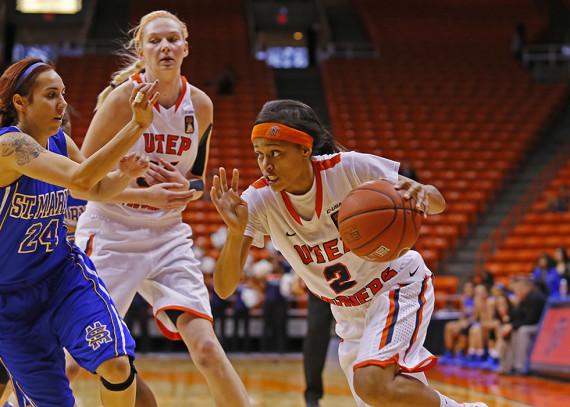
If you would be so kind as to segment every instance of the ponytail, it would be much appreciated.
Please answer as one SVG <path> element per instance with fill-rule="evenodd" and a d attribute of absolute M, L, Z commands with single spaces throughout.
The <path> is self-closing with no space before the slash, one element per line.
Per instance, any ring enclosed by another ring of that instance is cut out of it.
<path fill-rule="evenodd" d="M 110 85 L 105 88 L 97 97 L 97 101 L 96 105 L 95 110 L 98 110 L 102 105 L 108 96 L 112 91 L 114 89 L 129 79 L 129 77 L 136 73 L 141 72 L 144 68 L 144 61 L 140 60 L 136 60 L 122 69 L 113 74 L 112 79 Z"/>

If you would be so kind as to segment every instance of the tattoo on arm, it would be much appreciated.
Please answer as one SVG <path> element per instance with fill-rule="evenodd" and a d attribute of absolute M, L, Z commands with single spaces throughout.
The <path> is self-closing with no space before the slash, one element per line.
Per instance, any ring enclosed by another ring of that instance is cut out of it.
<path fill-rule="evenodd" d="M 4 157 L 8 157 L 15 154 L 16 162 L 18 166 L 26 165 L 38 157 L 41 153 L 47 151 L 28 135 L 18 133 L 16 134 L 3 137 L 0 143 L 0 156 Z"/>

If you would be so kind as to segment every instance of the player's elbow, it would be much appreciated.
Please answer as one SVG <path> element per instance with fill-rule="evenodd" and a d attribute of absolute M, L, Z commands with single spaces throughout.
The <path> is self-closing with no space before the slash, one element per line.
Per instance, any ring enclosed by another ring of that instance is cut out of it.
<path fill-rule="evenodd" d="M 446 203 L 445 199 L 439 190 L 435 187 L 430 185 L 431 189 L 428 194 L 429 204 L 429 215 L 436 215 L 441 213 L 445 211 L 446 207 Z"/>
<path fill-rule="evenodd" d="M 233 294 L 234 290 L 229 287 L 223 287 L 219 285 L 221 284 L 216 285 L 216 283 L 214 286 L 214 290 L 218 296 L 222 299 L 227 299 Z"/>
<path fill-rule="evenodd" d="M 83 195 L 88 194 L 93 187 L 96 183 L 92 178 L 81 174 L 74 174 L 71 180 L 71 189 L 79 195 Z"/>
<path fill-rule="evenodd" d="M 229 298 L 234 292 L 237 287 L 238 282 L 234 283 L 221 278 L 216 278 L 216 274 L 214 272 L 214 290 L 219 297 L 223 299 Z M 217 275 L 220 276 L 220 272 Z"/>

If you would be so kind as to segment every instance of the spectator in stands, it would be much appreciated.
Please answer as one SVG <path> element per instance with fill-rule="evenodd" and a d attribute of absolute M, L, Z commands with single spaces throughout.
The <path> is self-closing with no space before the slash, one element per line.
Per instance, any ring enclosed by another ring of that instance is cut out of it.
<path fill-rule="evenodd" d="M 570 208 L 570 192 L 566 185 L 561 185 L 556 196 L 552 197 L 548 202 L 547 207 L 549 211 L 554 212 L 568 212 Z"/>
<path fill-rule="evenodd" d="M 406 177 L 419 182 L 419 179 L 415 170 L 410 161 L 404 160 L 401 164 L 399 171 L 399 174 Z"/>
<path fill-rule="evenodd" d="M 492 319 L 485 327 L 489 330 L 489 334 L 486 345 L 488 352 L 487 360 L 481 365 L 482 368 L 495 371 L 499 369 L 500 361 L 500 355 L 499 348 L 500 336 L 498 332 L 502 325 L 509 323 L 512 310 L 512 304 L 506 289 L 501 288 L 499 294 L 495 295 Z"/>
<path fill-rule="evenodd" d="M 471 367 L 478 367 L 484 361 L 485 341 L 486 338 L 482 327 L 490 322 L 491 316 L 490 307 L 494 305 L 494 300 L 490 299 L 487 287 L 482 284 L 478 284 L 475 288 L 473 314 L 468 328 L 461 331 L 461 335 L 466 335 L 467 345 L 467 356 L 465 360 L 460 361 L 461 365 Z"/>
<path fill-rule="evenodd" d="M 217 87 L 217 95 L 232 95 L 234 92 L 235 85 L 237 78 L 235 71 L 231 64 L 225 64 L 222 71 L 217 79 L 216 83 Z"/>
<path fill-rule="evenodd" d="M 538 258 L 537 264 L 532 273 L 532 279 L 546 296 L 558 297 L 561 277 L 556 268 L 556 264 L 552 257 L 545 253 L 544 253 Z"/>
<path fill-rule="evenodd" d="M 526 32 L 526 27 L 524 23 L 518 22 L 516 26 L 513 34 L 511 46 L 512 52 L 514 57 L 517 61 L 522 62 L 522 57 L 524 49 L 527 45 Z"/>
<path fill-rule="evenodd" d="M 568 294 L 568 283 L 570 283 L 570 262 L 568 254 L 565 248 L 560 247 L 555 250 L 554 256 L 555 266 L 556 270 L 560 277 L 560 280 L 558 294 L 558 298 L 565 298 Z"/>
<path fill-rule="evenodd" d="M 515 305 L 511 311 L 510 318 L 510 322 L 502 325 L 499 330 L 499 336 L 503 339 L 500 351 L 500 373 L 507 374 L 515 373 L 518 374 L 527 374 L 527 356 L 534 337 L 537 331 L 540 318 L 546 301 L 546 296 L 536 286 L 532 280 L 527 277 L 521 277 L 514 281 Z"/>
<path fill-rule="evenodd" d="M 241 282 L 235 291 L 233 307 L 233 328 L 232 351 L 240 350 L 246 352 L 250 351 L 250 310 L 260 303 L 261 297 L 255 286 L 252 276 L 244 276 Z M 240 341 L 240 331 L 243 331 L 243 341 Z"/>
<path fill-rule="evenodd" d="M 484 270 L 478 271 L 476 272 L 473 281 L 476 285 L 481 284 L 485 285 L 490 291 L 494 286 L 494 280 L 493 275 L 486 270 L 482 269 Z"/>
<path fill-rule="evenodd" d="M 465 346 L 464 338 L 461 334 L 461 332 L 469 328 L 470 322 L 472 318 L 474 307 L 474 286 L 471 281 L 467 281 L 463 286 L 463 291 L 461 301 L 461 316 L 459 320 L 449 322 L 445 325 L 444 332 L 444 337 L 446 352 L 444 356 L 440 358 L 440 364 L 447 364 L 454 363 L 457 356 L 461 358 L 464 356 Z"/>
<path fill-rule="evenodd" d="M 277 262 L 277 258 L 271 263 L 269 263 L 270 271 L 266 276 L 265 281 L 265 292 L 263 310 L 263 334 L 261 346 L 262 351 L 276 351 L 280 353 L 286 352 L 287 346 L 288 299 L 291 293 L 290 279 L 284 277 L 285 271 Z"/>

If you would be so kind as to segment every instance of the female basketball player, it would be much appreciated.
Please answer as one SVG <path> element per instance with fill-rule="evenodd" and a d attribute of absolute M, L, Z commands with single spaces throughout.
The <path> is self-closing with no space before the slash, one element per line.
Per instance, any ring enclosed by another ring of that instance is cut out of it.
<path fill-rule="evenodd" d="M 142 206 L 136 201 L 128 205 L 89 202 L 77 225 L 76 240 L 78 246 L 87 248 L 114 300 L 121 315 L 125 314 L 137 291 L 152 305 L 157 323 L 166 337 L 184 341 L 199 371 L 204 375 L 216 404 L 222 406 L 244 406 L 249 404 L 245 388 L 226 356 L 214 333 L 208 294 L 199 265 L 192 251 L 191 228 L 181 220 L 182 209 L 162 210 Z M 133 31 L 133 37 L 128 47 L 134 62 L 116 75 L 110 88 L 103 91 L 99 98 L 97 111 L 88 131 L 82 149 L 85 155 L 97 154 L 111 138 L 114 132 L 128 120 L 128 96 L 140 81 L 152 81 L 158 78 L 160 97 L 154 107 L 154 121 L 132 150 L 148 154 L 153 162 L 147 177 L 137 180 L 139 186 L 167 181 L 184 184 L 186 190 L 191 186 L 203 184 L 213 118 L 212 102 L 205 93 L 188 83 L 180 72 L 183 59 L 188 55 L 187 30 L 185 24 L 172 14 L 165 11 L 156 11 L 142 17 L 140 23 Z M 192 199 L 198 199 L 203 193 L 199 190 Z"/>
<path fill-rule="evenodd" d="M 435 358 L 423 346 L 434 303 L 431 274 L 418 252 L 412 251 L 389 263 L 378 263 L 366 261 L 349 252 L 343 245 L 336 224 L 337 211 L 343 198 L 355 187 L 369 180 L 386 179 L 405 191 L 405 198 L 416 197 L 418 208 L 428 215 L 440 213 L 445 209 L 445 200 L 435 187 L 418 183 L 398 175 L 398 163 L 376 156 L 352 152 L 342 152 L 309 106 L 293 100 L 279 100 L 266 103 L 259 114 L 251 136 L 253 146 L 263 177 L 248 188 L 240 198 L 237 193 L 239 173 L 235 168 L 229 187 L 224 168 L 215 176 L 211 192 L 212 201 L 228 227 L 228 238 L 218 260 L 214 276 L 215 289 L 222 298 L 229 296 L 237 285 L 247 252 L 251 245 L 263 246 L 263 235 L 270 235 L 274 245 L 285 257 L 313 293 L 330 303 L 337 324 L 336 331 L 343 340 L 339 348 L 339 359 L 358 405 L 389 406 L 456 406 L 461 405 L 428 387 L 423 371 L 434 364 Z"/>
<path fill-rule="evenodd" d="M 74 406 L 74 399 L 64 372 L 64 346 L 81 365 L 101 378 L 101 395 L 104 406 L 125 406 L 134 405 L 136 387 L 133 383 L 136 371 L 132 365 L 134 342 L 89 259 L 74 246 L 66 242 L 66 229 L 63 223 L 69 188 L 94 197 L 107 198 L 124 189 L 130 180 L 146 171 L 149 163 L 134 154 L 122 159 L 153 119 L 152 105 L 158 98 L 156 84 L 139 84 L 129 97 L 131 117 L 117 133 L 109 144 L 97 154 L 79 164 L 79 149 L 60 129 L 66 105 L 64 84 L 52 66 L 37 59 L 28 58 L 9 66 L 0 79 L 0 242 L 0 360 L 7 369 L 15 387 L 21 405 L 42 405 Z M 109 173 L 118 163 L 120 169 Z"/>

